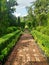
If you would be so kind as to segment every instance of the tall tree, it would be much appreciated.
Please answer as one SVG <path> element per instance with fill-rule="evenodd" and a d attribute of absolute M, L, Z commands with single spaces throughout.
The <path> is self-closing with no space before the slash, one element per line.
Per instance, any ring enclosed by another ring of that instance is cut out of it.
<path fill-rule="evenodd" d="M 34 14 L 35 14 L 38 21 L 39 21 L 39 25 L 43 25 L 41 24 L 46 25 L 44 23 L 47 23 L 47 14 L 49 10 L 48 5 L 49 7 L 49 0 L 36 0 L 34 4 L 35 8 L 34 6 Z M 44 21 L 45 21 L 46 22 L 44 22 Z"/>
<path fill-rule="evenodd" d="M 18 24 L 20 27 L 20 17 L 18 17 Z"/>
<path fill-rule="evenodd" d="M 13 19 L 11 17 L 13 12 L 15 11 L 14 6 L 18 5 L 17 4 L 16 0 L 8 0 L 10 1 L 4 0 L 0 0 L 0 33 L 2 33 L 3 32 L 4 34 L 4 30 L 9 26 L 11 20 L 12 22 Z"/>
<path fill-rule="evenodd" d="M 34 12 L 32 6 L 31 6 L 27 8 L 28 12 L 28 17 L 27 15 L 28 21 L 29 26 L 34 27 L 35 25 L 35 21 L 36 23 L 35 18 Z"/>
<path fill-rule="evenodd" d="M 16 1 L 17 0 L 9 0 L 9 2 L 8 0 L 6 4 L 7 6 L 7 11 L 11 13 L 12 11 L 13 13 L 15 9 L 14 6 L 17 5 L 18 5 Z"/>
<path fill-rule="evenodd" d="M 49 10 L 48 6 L 49 8 L 49 0 L 36 0 L 34 4 L 35 6 L 35 13 L 40 14 L 40 13 L 45 12 L 47 13 Z"/>

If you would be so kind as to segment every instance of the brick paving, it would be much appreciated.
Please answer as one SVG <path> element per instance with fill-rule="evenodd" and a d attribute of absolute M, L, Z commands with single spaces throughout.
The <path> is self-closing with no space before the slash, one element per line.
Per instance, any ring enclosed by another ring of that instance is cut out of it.
<path fill-rule="evenodd" d="M 16 45 L 8 58 L 4 65 L 48 65 L 47 60 L 45 56 L 46 55 L 43 55 L 39 48 L 35 42 L 35 41 L 30 34 L 26 33 L 24 33 L 20 38 L 20 39 L 16 44 Z"/>

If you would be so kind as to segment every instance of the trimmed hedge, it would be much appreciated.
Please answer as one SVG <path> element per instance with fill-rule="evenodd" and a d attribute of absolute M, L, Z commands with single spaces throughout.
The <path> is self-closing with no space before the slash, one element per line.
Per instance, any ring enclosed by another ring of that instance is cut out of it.
<path fill-rule="evenodd" d="M 3 60 L 9 53 L 15 44 L 15 43 L 18 39 L 21 34 L 21 32 L 22 31 L 18 30 L 14 32 L 6 35 L 1 38 L 0 39 L 0 61 L 4 61 Z"/>
<path fill-rule="evenodd" d="M 6 31 L 6 34 L 11 33 L 17 30 L 18 28 L 14 26 L 10 26 L 12 27 L 8 27 Z"/>
<path fill-rule="evenodd" d="M 20 31 L 18 30 L 14 32 L 6 35 L 1 38 L 0 39 L 0 51 L 6 47 L 14 36 L 16 36 L 14 35 Z M 10 41 L 9 42 L 9 40 L 10 40 Z"/>
<path fill-rule="evenodd" d="M 0 37 L 4 36 L 5 35 L 13 32 L 19 29 L 17 28 L 19 27 L 12 26 L 10 27 L 5 28 L 7 29 L 1 29 L 0 32 Z"/>
<path fill-rule="evenodd" d="M 46 35 L 39 32 L 35 30 L 31 31 L 31 33 L 32 35 L 38 43 L 39 45 L 45 53 L 48 58 L 49 56 L 49 36 Z"/>
<path fill-rule="evenodd" d="M 44 34 L 49 35 L 49 26 L 43 27 L 44 26 L 40 26 L 36 27 L 36 30 Z"/>

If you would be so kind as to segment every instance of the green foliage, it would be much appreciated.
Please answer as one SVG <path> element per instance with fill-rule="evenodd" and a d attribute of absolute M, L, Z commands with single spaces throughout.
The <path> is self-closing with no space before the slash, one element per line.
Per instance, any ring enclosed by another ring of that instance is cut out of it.
<path fill-rule="evenodd" d="M 3 50 L 1 49 L 5 47 L 3 46 L 5 46 L 9 43 L 6 43 L 10 40 L 9 39 L 11 40 L 11 36 L 12 37 L 17 33 L 20 31 L 18 30 L 14 32 L 6 35 L 0 38 L 0 50 Z"/>
<path fill-rule="evenodd" d="M 36 18 L 33 12 L 32 6 L 31 6 L 27 8 L 28 12 L 27 21 L 27 25 L 30 27 L 36 27 L 37 22 L 36 19 Z"/>
<path fill-rule="evenodd" d="M 41 22 L 40 25 L 46 26 L 48 22 L 47 19 L 47 14 L 43 12 L 44 13 L 41 13 L 39 17 Z"/>
<path fill-rule="evenodd" d="M 20 25 L 21 29 L 24 30 L 25 26 L 25 22 L 21 22 Z"/>
<path fill-rule="evenodd" d="M 44 34 L 49 35 L 49 28 L 45 27 L 44 29 L 41 29 L 41 32 Z"/>
<path fill-rule="evenodd" d="M 45 53 L 47 56 L 48 58 L 49 56 L 49 36 L 46 35 L 39 32 L 35 30 L 34 29 L 31 33 L 32 35 L 38 43 L 39 45 Z"/>
<path fill-rule="evenodd" d="M 10 27 L 8 27 L 6 31 L 6 33 L 11 33 L 17 30 L 18 28 L 14 26 Z"/>
<path fill-rule="evenodd" d="M 15 11 L 13 6 L 17 5 L 17 4 L 16 0 L 9 0 L 7 3 L 7 0 L 1 0 L 0 3 L 0 37 L 4 35 L 6 31 L 6 29 L 10 26 L 16 26 L 16 19 L 18 19 L 11 14 Z M 12 8 L 11 9 L 11 7 L 12 7 Z"/>
<path fill-rule="evenodd" d="M 31 27 L 42 26 L 47 26 L 48 24 L 48 15 L 47 17 L 48 13 L 49 9 L 48 10 L 49 2 L 48 4 L 49 1 L 47 0 L 36 0 L 33 4 L 33 5 L 27 8 L 28 12 L 28 17 L 27 15 L 28 19 L 28 22 L 31 22 Z M 34 5 L 34 9 L 33 7 Z"/>
<path fill-rule="evenodd" d="M 33 16 L 30 17 L 32 17 L 32 21 L 31 22 L 33 21 L 35 15 L 36 22 L 34 27 L 38 25 L 39 26 L 46 26 L 48 23 L 48 19 L 47 21 L 48 17 L 47 17 L 49 10 L 49 0 L 37 0 L 33 3 L 32 7 L 33 7 L 34 5 L 34 9 L 32 8 L 32 12 Z M 35 22 L 34 20 L 33 24 Z M 31 12 L 31 9 L 30 10 Z M 29 13 L 29 15 L 30 15 L 30 14 Z"/>
<path fill-rule="evenodd" d="M 27 24 L 30 29 L 31 27 L 31 22 L 28 22 Z"/>
<path fill-rule="evenodd" d="M 20 17 L 18 17 L 18 25 L 20 28 Z"/>
<path fill-rule="evenodd" d="M 31 33 L 32 35 L 38 43 L 39 45 L 48 57 L 49 57 L 49 0 L 37 0 L 34 2 L 33 3 L 29 8 L 28 6 L 28 14 L 26 18 L 27 18 L 27 23 L 29 24 L 27 24 L 29 28 L 29 31 L 33 30 L 32 31 Z M 30 28 L 31 26 L 31 30 Z"/>
<path fill-rule="evenodd" d="M 18 30 L 14 32 L 6 35 L 1 38 L 0 39 L 0 61 L 4 61 L 2 60 L 6 58 L 6 57 L 9 53 L 15 44 L 21 34 L 22 33 Z"/>
<path fill-rule="evenodd" d="M 49 9 L 48 8 L 49 4 L 49 0 L 36 0 L 34 4 L 35 6 L 36 15 L 37 14 L 39 14 L 43 12 L 47 13 Z M 37 10 L 37 11 L 36 12 L 36 10 Z"/>
<path fill-rule="evenodd" d="M 43 26 L 39 26 L 35 28 L 37 29 L 36 30 L 46 35 L 49 35 L 49 27 L 48 26 L 44 27 Z"/>
<path fill-rule="evenodd" d="M 37 25 L 36 30 L 40 32 L 41 30 L 41 29 L 45 28 L 42 26 L 38 26 Z"/>

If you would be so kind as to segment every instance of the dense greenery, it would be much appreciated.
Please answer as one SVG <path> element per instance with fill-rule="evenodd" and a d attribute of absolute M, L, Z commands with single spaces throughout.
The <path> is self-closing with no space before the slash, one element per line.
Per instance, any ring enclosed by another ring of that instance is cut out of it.
<path fill-rule="evenodd" d="M 8 0 L 10 1 L 4 0 L 0 0 L 0 60 L 1 62 L 6 59 L 6 58 L 12 49 L 14 45 L 15 46 L 16 43 L 21 34 L 21 27 L 22 29 L 21 24 L 23 26 L 20 21 L 20 16 L 19 18 L 18 16 L 18 18 L 13 15 L 12 12 L 13 14 L 15 10 L 14 6 L 17 6 L 18 5 L 16 1 L 17 0 Z M 19 21 L 20 22 L 20 26 L 19 23 Z"/>
<path fill-rule="evenodd" d="M 36 27 L 36 30 L 40 32 L 49 36 L 49 26 L 43 27 L 44 26 L 40 26 Z"/>
<path fill-rule="evenodd" d="M 18 5 L 17 4 L 16 0 L 8 0 L 10 1 L 5 0 L 1 0 L 0 3 L 0 36 L 4 35 L 8 27 L 13 26 L 17 26 L 15 25 L 16 23 L 16 19 L 17 21 L 16 16 L 15 18 L 12 14 L 15 10 L 16 9 L 12 6 Z"/>
<path fill-rule="evenodd" d="M 12 33 L 10 33 L 0 38 L 0 61 L 4 61 L 2 60 L 6 58 L 6 57 L 9 53 L 13 47 L 16 43 L 18 39 L 21 34 L 20 30 L 18 30 Z"/>
<path fill-rule="evenodd" d="M 34 2 L 33 3 L 30 7 L 27 7 L 28 13 L 27 17 L 26 15 L 28 25 L 28 29 L 33 32 L 31 32 L 32 35 L 38 43 L 41 48 L 45 53 L 47 56 L 48 58 L 49 56 L 49 0 L 37 0 Z"/>
<path fill-rule="evenodd" d="M 34 38 L 42 49 L 45 53 L 48 58 L 49 56 L 49 36 L 46 35 L 39 32 L 35 30 L 34 29 L 31 33 Z"/>
<path fill-rule="evenodd" d="M 47 26 L 49 21 L 49 0 L 36 0 L 36 1 L 32 3 L 34 4 L 29 7 L 27 7 L 28 12 L 27 21 L 28 22 L 32 23 L 31 24 L 31 27 L 42 26 Z M 34 6 L 34 7 L 33 8 L 33 6 Z"/>
<path fill-rule="evenodd" d="M 35 40 L 37 41 L 39 45 L 45 53 L 47 56 L 48 58 L 49 56 L 49 50 L 48 52 L 49 46 L 49 0 L 37 0 L 34 2 L 33 2 L 31 6 L 27 7 L 26 6 L 28 13 L 28 15 L 23 17 L 16 17 L 12 14 L 16 11 L 15 10 L 14 6 L 17 6 L 19 4 L 15 1 L 17 0 L 8 0 L 10 1 L 4 0 L 0 0 L 0 59 L 2 62 L 5 57 L 6 59 L 6 57 L 9 53 L 15 44 L 15 43 L 20 35 L 22 30 L 23 32 L 26 27 L 28 29 L 33 32 L 31 32 L 32 36 L 34 36 Z"/>

